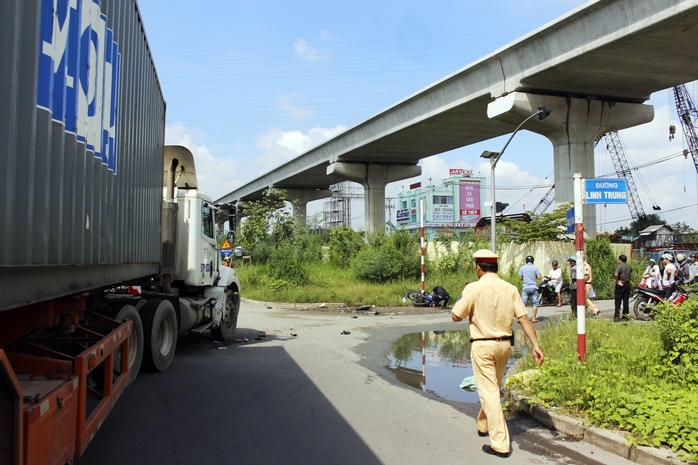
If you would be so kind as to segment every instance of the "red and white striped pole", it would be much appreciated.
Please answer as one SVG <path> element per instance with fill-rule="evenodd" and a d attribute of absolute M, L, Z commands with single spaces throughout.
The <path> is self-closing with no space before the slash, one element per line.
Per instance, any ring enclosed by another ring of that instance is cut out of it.
<path fill-rule="evenodd" d="M 586 313 L 585 308 L 585 294 L 584 265 L 585 261 L 584 252 L 584 236 L 583 213 L 583 191 L 582 178 L 580 173 L 575 173 L 573 177 L 574 201 L 575 235 L 576 257 L 577 296 L 576 308 L 577 320 L 578 350 L 578 357 L 580 361 L 584 361 L 586 353 L 586 330 L 585 325 L 586 321 L 585 317 Z"/>
<path fill-rule="evenodd" d="M 420 234 L 421 258 L 421 292 L 424 296 L 425 292 L 425 250 L 424 221 L 425 211 L 424 198 L 420 198 L 420 204 L 421 230 Z"/>

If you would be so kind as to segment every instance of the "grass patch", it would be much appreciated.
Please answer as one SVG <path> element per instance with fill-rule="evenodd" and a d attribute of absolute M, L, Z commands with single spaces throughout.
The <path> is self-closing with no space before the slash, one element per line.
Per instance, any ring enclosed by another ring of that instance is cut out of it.
<path fill-rule="evenodd" d="M 624 430 L 633 433 L 635 444 L 655 446 L 667 446 L 680 453 L 688 460 L 696 460 L 698 456 L 698 392 L 694 384 L 683 382 L 672 375 L 676 369 L 667 365 L 666 352 L 662 344 L 662 329 L 657 323 L 641 324 L 619 324 L 601 320 L 588 320 L 587 325 L 587 351 L 585 363 L 579 363 L 577 357 L 576 321 L 562 321 L 539 332 L 540 344 L 547 358 L 539 376 L 528 378 L 525 385 L 515 380 L 507 387 L 521 390 L 545 406 L 560 408 L 572 415 L 585 418 L 589 423 L 603 428 Z M 521 362 L 521 370 L 537 368 L 529 353 Z"/>

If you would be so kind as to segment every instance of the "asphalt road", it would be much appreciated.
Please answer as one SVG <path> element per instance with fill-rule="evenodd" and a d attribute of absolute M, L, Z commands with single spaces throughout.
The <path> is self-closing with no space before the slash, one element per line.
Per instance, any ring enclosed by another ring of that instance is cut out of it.
<path fill-rule="evenodd" d="M 519 464 L 631 464 L 582 442 L 572 442 L 548 431 L 526 418 L 509 418 L 514 453 L 507 461 L 484 454 L 480 448 L 489 441 L 477 436 L 474 418 L 479 405 L 443 401 L 396 381 L 386 366 L 390 344 L 402 334 L 421 330 L 466 329 L 466 325 L 452 323 L 448 312 L 425 315 L 390 315 L 386 311 L 377 316 L 329 311 L 322 313 L 268 307 L 265 303 L 243 302 L 236 337 L 248 342 L 216 343 L 206 334 L 199 337 L 179 336 L 174 364 L 164 373 L 141 373 L 135 383 L 126 390 L 77 465 L 240 464 L 421 464 L 425 463 L 460 464 L 514 463 Z M 568 310 L 545 306 L 538 314 L 543 320 Z M 598 305 L 608 313 L 608 305 Z"/>

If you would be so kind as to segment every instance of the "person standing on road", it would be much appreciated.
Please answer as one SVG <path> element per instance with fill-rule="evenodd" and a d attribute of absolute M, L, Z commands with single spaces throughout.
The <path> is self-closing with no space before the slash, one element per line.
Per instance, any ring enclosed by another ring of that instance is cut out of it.
<path fill-rule="evenodd" d="M 690 260 L 689 269 L 689 284 L 692 284 L 698 281 L 698 253 L 691 253 L 689 256 Z"/>
<path fill-rule="evenodd" d="M 592 281 L 593 275 L 591 266 L 584 260 L 583 267 L 584 271 L 585 289 L 585 302 L 586 310 L 591 312 L 593 316 L 599 316 L 600 311 L 595 305 L 591 299 L 590 300 L 589 294 L 592 288 Z"/>
<path fill-rule="evenodd" d="M 525 307 L 530 299 L 533 309 L 533 314 L 531 322 L 535 323 L 540 321 L 536 319 L 539 303 L 538 286 L 537 281 L 541 279 L 541 274 L 539 268 L 534 263 L 534 258 L 531 254 L 526 257 L 526 264 L 520 268 L 519 273 L 520 280 L 523 280 L 522 293 L 522 300 Z"/>
<path fill-rule="evenodd" d="M 457 323 L 468 317 L 471 340 L 471 359 L 481 405 L 477 420 L 478 436 L 490 436 L 490 445 L 483 445 L 482 449 L 485 453 L 501 457 L 509 457 L 512 453 L 508 430 L 502 409 L 500 397 L 500 388 L 514 338 L 512 326 L 515 317 L 532 344 L 534 358 L 540 366 L 544 360 L 544 356 L 538 344 L 535 330 L 528 318 L 527 311 L 515 286 L 499 278 L 498 271 L 497 254 L 488 250 L 479 250 L 473 254 L 476 264 L 478 281 L 467 284 L 452 310 L 452 320 Z"/>
<path fill-rule="evenodd" d="M 549 284 L 554 287 L 557 297 L 558 302 L 556 307 L 561 307 L 562 305 L 561 291 L 562 283 L 562 270 L 558 266 L 558 262 L 554 259 L 551 264 L 552 268 L 548 275 L 549 279 Z"/>
<path fill-rule="evenodd" d="M 571 278 L 570 287 L 570 304 L 573 314 L 576 318 L 577 314 L 576 308 L 577 306 L 577 285 L 576 262 L 576 256 L 570 256 L 567 261 L 570 265 L 570 280 Z"/>
<path fill-rule="evenodd" d="M 632 269 L 627 263 L 627 255 L 620 255 L 618 258 L 618 265 L 616 268 L 614 275 L 616 281 L 615 292 L 615 308 L 613 321 L 616 322 L 629 318 L 629 305 L 630 283 Z M 622 319 L 620 314 L 621 306 L 621 301 L 623 306 L 622 311 Z"/>

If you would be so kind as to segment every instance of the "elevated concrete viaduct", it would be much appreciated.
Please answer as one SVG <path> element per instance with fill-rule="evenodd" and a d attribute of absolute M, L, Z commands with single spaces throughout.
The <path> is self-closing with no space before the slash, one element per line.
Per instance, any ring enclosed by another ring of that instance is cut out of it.
<path fill-rule="evenodd" d="M 385 183 L 419 174 L 417 164 L 420 159 L 509 133 L 538 106 L 544 105 L 554 110 L 550 118 L 524 127 L 545 135 L 553 145 L 557 202 L 571 201 L 571 188 L 566 188 L 574 172 L 581 172 L 585 178 L 594 178 L 593 143 L 596 136 L 610 130 L 625 128 L 651 121 L 653 108 L 643 104 L 653 92 L 698 78 L 698 0 L 598 0 L 589 2 L 546 25 L 419 91 L 283 165 L 239 188 L 218 200 L 224 203 L 257 198 L 268 187 L 317 191 L 346 179 L 359 180 L 367 190 L 366 231 L 381 228 L 385 221 L 382 197 Z M 590 234 L 595 234 L 595 210 L 585 209 L 585 223 Z M 507 158 L 514 158 L 516 154 L 507 153 Z"/>

